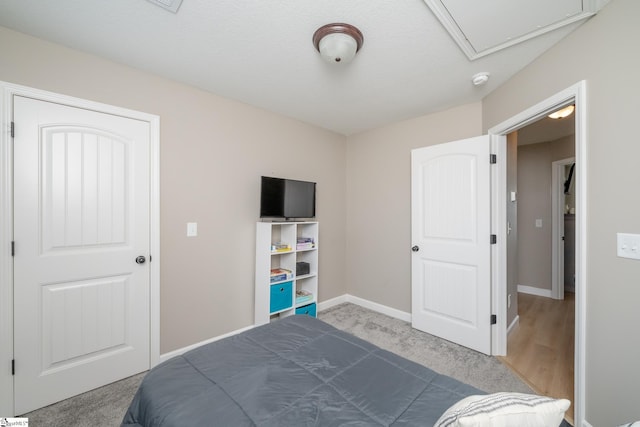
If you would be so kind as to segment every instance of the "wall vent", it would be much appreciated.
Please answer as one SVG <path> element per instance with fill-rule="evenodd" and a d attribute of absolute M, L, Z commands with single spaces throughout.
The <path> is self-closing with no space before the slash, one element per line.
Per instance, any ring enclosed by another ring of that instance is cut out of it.
<path fill-rule="evenodd" d="M 177 12 L 182 2 L 182 0 L 147 0 L 150 2 L 165 9 L 174 13 L 178 13 Z"/>

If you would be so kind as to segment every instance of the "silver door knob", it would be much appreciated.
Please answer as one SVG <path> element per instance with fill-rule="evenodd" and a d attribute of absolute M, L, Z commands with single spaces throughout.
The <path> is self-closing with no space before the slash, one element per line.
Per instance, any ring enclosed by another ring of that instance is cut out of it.
<path fill-rule="evenodd" d="M 138 256 L 135 260 L 136 263 L 140 264 L 144 264 L 146 262 L 146 258 L 143 256 Z"/>
<path fill-rule="evenodd" d="M 416 245 L 414 246 L 410 249 L 414 252 L 418 252 L 419 250 L 419 246 Z"/>

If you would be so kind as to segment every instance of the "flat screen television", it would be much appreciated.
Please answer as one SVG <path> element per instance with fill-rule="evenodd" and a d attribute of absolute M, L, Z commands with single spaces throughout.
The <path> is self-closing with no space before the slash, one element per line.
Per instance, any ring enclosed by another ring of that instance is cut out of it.
<path fill-rule="evenodd" d="M 312 182 L 261 176 L 260 218 L 273 218 L 292 219 L 315 218 L 316 183 Z"/>

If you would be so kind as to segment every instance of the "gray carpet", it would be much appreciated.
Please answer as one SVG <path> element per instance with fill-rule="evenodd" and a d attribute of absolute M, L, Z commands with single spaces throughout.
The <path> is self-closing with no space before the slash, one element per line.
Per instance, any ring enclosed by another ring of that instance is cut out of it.
<path fill-rule="evenodd" d="M 336 306 L 319 313 L 319 318 L 339 329 L 343 330 L 408 359 L 428 367 L 435 371 L 452 377 L 490 393 L 501 391 L 532 393 L 532 390 L 495 357 L 488 356 L 412 328 L 409 323 L 372 311 L 357 305 L 347 303 Z"/>
<path fill-rule="evenodd" d="M 126 411 L 141 381 L 146 373 L 141 373 L 114 383 L 37 410 L 21 416 L 29 418 L 29 427 L 70 427 L 119 426 Z"/>
<path fill-rule="evenodd" d="M 411 360 L 429 367 L 438 372 L 451 376 L 488 392 L 507 391 L 516 391 L 531 393 L 531 389 L 521 381 L 496 359 L 419 331 L 412 329 L 409 323 L 392 318 L 349 303 L 336 306 L 319 313 L 319 318 L 330 324 Z M 136 390 L 144 375 L 143 373 L 23 415 L 29 418 L 30 427 L 119 426 L 123 416 Z"/>

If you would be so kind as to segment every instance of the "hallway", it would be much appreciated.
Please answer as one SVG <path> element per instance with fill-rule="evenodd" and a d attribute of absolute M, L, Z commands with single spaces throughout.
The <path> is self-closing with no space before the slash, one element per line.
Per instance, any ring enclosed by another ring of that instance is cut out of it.
<path fill-rule="evenodd" d="M 557 300 L 518 292 L 518 303 L 519 325 L 509 334 L 507 356 L 498 358 L 523 379 L 536 393 L 553 397 L 569 399 L 572 403 L 566 414 L 567 420 L 573 423 L 574 367 L 575 294 L 567 291 L 564 300 Z"/>

